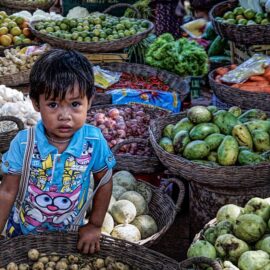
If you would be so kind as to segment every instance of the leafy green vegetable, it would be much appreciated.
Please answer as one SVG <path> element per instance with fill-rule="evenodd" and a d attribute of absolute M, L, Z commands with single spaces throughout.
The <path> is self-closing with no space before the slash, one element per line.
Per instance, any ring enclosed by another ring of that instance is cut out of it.
<path fill-rule="evenodd" d="M 170 71 L 178 74 L 182 76 L 199 76 L 207 74 L 208 70 L 208 59 L 207 54 L 203 47 L 202 47 L 194 41 L 191 41 L 185 38 L 182 38 L 178 40 L 174 40 L 173 36 L 169 33 L 165 33 L 157 38 L 155 42 L 150 45 L 146 55 L 146 63 L 152 66 Z"/>

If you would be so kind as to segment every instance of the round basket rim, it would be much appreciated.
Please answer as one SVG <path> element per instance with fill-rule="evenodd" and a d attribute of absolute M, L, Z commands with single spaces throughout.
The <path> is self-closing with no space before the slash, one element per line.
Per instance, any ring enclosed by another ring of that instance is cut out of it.
<path fill-rule="evenodd" d="M 43 20 L 32 21 L 29 26 L 33 34 L 35 35 L 42 40 L 42 39 L 46 39 L 46 42 L 49 43 L 48 39 L 49 40 L 53 40 L 53 43 L 56 43 L 61 46 L 61 44 L 65 43 L 65 46 L 72 47 L 72 48 L 80 50 L 80 47 L 87 45 L 87 49 L 83 49 L 90 52 L 92 51 L 99 46 L 104 49 L 100 50 L 100 52 L 108 52 L 110 51 L 110 47 L 114 45 L 118 45 L 117 50 L 119 50 L 126 47 L 126 43 L 127 43 L 131 42 L 134 38 L 139 37 L 143 38 L 145 36 L 152 32 L 154 28 L 154 24 L 151 21 L 143 19 L 137 19 L 135 20 L 143 21 L 147 21 L 149 27 L 145 30 L 144 31 L 131 36 L 126 37 L 118 39 L 114 41 L 84 42 L 75 41 L 71 40 L 67 40 L 57 37 L 51 37 L 50 35 L 41 33 L 37 30 L 35 29 L 35 25 L 42 21 Z M 105 51 L 104 47 L 108 48 Z"/>
<path fill-rule="evenodd" d="M 228 91 L 233 91 L 234 93 L 243 94 L 241 95 L 245 94 L 248 98 L 252 98 L 256 96 L 261 96 L 261 98 L 270 98 L 270 93 L 253 92 L 249 92 L 244 90 L 242 90 L 238 88 L 232 87 L 223 83 L 219 83 L 215 81 L 214 77 L 217 69 L 213 69 L 208 75 L 209 81 L 212 81 L 218 88 L 218 85 L 220 85 Z M 218 97 L 219 97 L 217 92 L 216 92 L 214 88 L 213 90 Z M 228 66 L 223 66 L 226 67 L 230 67 Z"/>

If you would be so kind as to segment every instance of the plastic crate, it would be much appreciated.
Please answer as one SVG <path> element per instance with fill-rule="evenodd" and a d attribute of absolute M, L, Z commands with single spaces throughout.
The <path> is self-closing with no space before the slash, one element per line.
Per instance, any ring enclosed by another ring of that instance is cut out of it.
<path fill-rule="evenodd" d="M 270 45 L 252 45 L 250 46 L 238 44 L 235 43 L 230 41 L 229 44 L 230 44 L 230 48 L 232 63 L 239 64 L 243 63 L 245 61 L 257 53 L 261 54 L 270 55 Z"/>

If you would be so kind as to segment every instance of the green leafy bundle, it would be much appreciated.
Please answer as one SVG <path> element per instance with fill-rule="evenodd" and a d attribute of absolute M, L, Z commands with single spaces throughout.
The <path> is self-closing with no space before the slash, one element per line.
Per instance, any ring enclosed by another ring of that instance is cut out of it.
<path fill-rule="evenodd" d="M 175 73 L 181 76 L 202 76 L 207 74 L 209 66 L 208 63 L 208 57 L 206 52 L 203 47 L 202 47 L 194 41 L 183 38 L 176 40 L 174 38 L 171 34 L 165 33 L 157 38 L 155 42 L 150 45 L 146 55 L 146 63 L 152 66 L 170 71 Z"/>

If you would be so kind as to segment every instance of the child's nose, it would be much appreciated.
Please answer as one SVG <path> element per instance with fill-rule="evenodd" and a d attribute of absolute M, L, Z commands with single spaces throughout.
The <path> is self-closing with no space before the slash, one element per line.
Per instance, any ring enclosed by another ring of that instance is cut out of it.
<path fill-rule="evenodd" d="M 70 113 L 68 109 L 63 108 L 60 112 L 59 115 L 59 120 L 61 121 L 65 120 L 69 120 L 71 117 Z"/>

